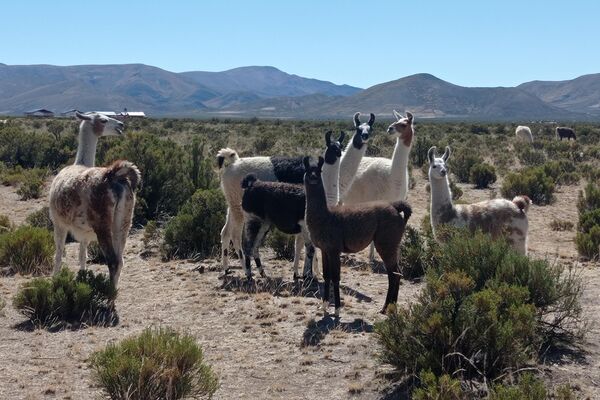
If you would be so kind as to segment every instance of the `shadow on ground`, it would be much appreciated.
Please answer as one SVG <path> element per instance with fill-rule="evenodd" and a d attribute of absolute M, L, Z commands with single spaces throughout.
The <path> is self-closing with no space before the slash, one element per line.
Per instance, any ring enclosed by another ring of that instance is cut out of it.
<path fill-rule="evenodd" d="M 310 320 L 303 335 L 302 346 L 316 346 L 325 338 L 327 334 L 333 330 L 340 330 L 348 333 L 352 333 L 373 332 L 373 325 L 366 322 L 362 319 L 356 319 L 352 322 L 340 322 L 340 320 L 327 315 L 318 321 Z"/>

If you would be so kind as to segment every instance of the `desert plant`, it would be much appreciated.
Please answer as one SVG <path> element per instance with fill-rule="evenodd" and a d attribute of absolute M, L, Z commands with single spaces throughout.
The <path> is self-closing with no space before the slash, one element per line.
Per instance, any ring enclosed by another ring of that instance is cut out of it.
<path fill-rule="evenodd" d="M 575 241 L 579 254 L 588 259 L 594 259 L 600 257 L 600 186 L 593 183 L 588 183 L 583 192 L 580 192 L 577 206 L 579 211 L 579 217 L 577 233 Z"/>
<path fill-rule="evenodd" d="M 151 220 L 145 225 L 142 241 L 143 244 L 146 248 L 155 244 L 159 241 L 160 237 L 160 231 L 157 223 L 155 220 Z"/>
<path fill-rule="evenodd" d="M 546 157 L 543 151 L 533 149 L 529 146 L 526 146 L 521 148 L 521 149 L 518 153 L 519 158 L 522 164 L 528 166 L 535 166 L 542 165 L 546 161 Z"/>
<path fill-rule="evenodd" d="M 504 180 L 501 190 L 503 196 L 507 198 L 512 198 L 518 195 L 527 195 L 535 204 L 542 205 L 550 204 L 554 199 L 553 194 L 555 186 L 552 178 L 545 174 L 544 169 L 539 167 L 522 170 L 516 173 L 509 173 Z"/>
<path fill-rule="evenodd" d="M 191 335 L 180 334 L 169 328 L 148 328 L 139 335 L 108 346 L 103 350 L 96 352 L 91 356 L 90 363 L 96 381 L 110 399 L 129 400 L 161 399 L 170 400 L 186 397 L 190 398 L 211 397 L 218 387 L 218 379 L 209 365 L 205 363 L 202 349 Z"/>
<path fill-rule="evenodd" d="M 450 172 L 452 172 L 460 183 L 468 183 L 470 178 L 471 170 L 472 167 L 477 164 L 481 164 L 484 160 L 478 155 L 473 153 L 472 149 L 459 148 L 455 153 L 450 161 Z"/>
<path fill-rule="evenodd" d="M 555 219 L 550 222 L 550 228 L 554 231 L 569 231 L 573 230 L 574 226 L 574 223 L 570 221 L 558 219 Z"/>
<path fill-rule="evenodd" d="M 45 206 L 40 209 L 29 214 L 26 218 L 25 223 L 33 227 L 44 228 L 50 231 L 53 231 L 53 224 L 50 218 L 49 213 L 49 206 Z"/>
<path fill-rule="evenodd" d="M 27 226 L 22 226 L 14 230 L 0 234 L 0 266 L 8 268 L 14 273 L 27 274 L 47 274 L 52 268 L 52 259 L 54 251 L 54 245 L 52 235 L 46 229 Z"/>
<path fill-rule="evenodd" d="M 196 257 L 205 257 L 213 254 L 220 242 L 220 232 L 225 219 L 226 205 L 222 192 L 216 188 L 207 190 L 198 190 L 183 206 L 178 214 L 168 222 L 165 228 L 162 250 L 164 258 L 169 259 L 175 257 L 179 258 Z"/>
<path fill-rule="evenodd" d="M 559 335 L 564 338 L 573 338 L 581 318 L 580 300 L 581 281 L 558 264 L 552 265 L 544 260 L 532 260 L 513 252 L 506 242 L 494 240 L 481 233 L 471 234 L 465 231 L 451 232 L 435 254 L 434 259 L 426 274 L 426 286 L 416 301 L 407 308 L 400 308 L 388 314 L 388 319 L 375 325 L 381 350 L 380 359 L 408 375 L 430 370 L 438 376 L 444 374 L 471 379 L 493 378 L 518 369 L 536 357 L 541 346 Z"/>
<path fill-rule="evenodd" d="M 13 299 L 13 305 L 33 323 L 39 326 L 52 327 L 65 323 L 86 321 L 92 323 L 98 322 L 102 312 L 109 310 L 109 303 L 116 298 L 116 291 L 104 274 L 95 275 L 90 271 L 79 271 L 77 275 L 64 267 L 59 273 L 51 278 L 36 278 L 23 284 Z"/>
<path fill-rule="evenodd" d="M 437 376 L 430 371 L 423 371 L 420 375 L 420 386 L 413 391 L 412 396 L 413 400 L 437 400 L 441 399 L 446 400 L 461 400 L 466 398 L 466 394 L 462 391 L 460 379 L 453 379 L 450 375 L 445 374 L 438 378 Z"/>
<path fill-rule="evenodd" d="M 35 174 L 31 173 L 25 173 L 21 182 L 17 190 L 17 194 L 21 197 L 21 200 L 37 199 L 37 198 L 41 197 L 43 190 L 44 182 L 43 178 Z M 29 170 L 24 171 L 28 172 Z"/>
<path fill-rule="evenodd" d="M 294 244 L 295 240 L 294 236 L 283 233 L 277 229 L 273 229 L 270 233 L 267 239 L 267 244 L 275 253 L 276 258 L 291 261 L 293 261 L 294 257 Z"/>
<path fill-rule="evenodd" d="M 13 226 L 8 216 L 4 215 L 5 214 L 0 214 L 0 234 L 7 232 L 13 229 Z"/>
<path fill-rule="evenodd" d="M 470 172 L 470 183 L 475 184 L 475 187 L 479 189 L 487 188 L 491 184 L 493 184 L 496 180 L 496 175 L 494 167 L 491 165 L 486 163 L 483 163 L 472 166 Z"/>
<path fill-rule="evenodd" d="M 427 236 L 423 235 L 416 229 L 408 225 L 404 234 L 399 254 L 399 264 L 402 275 L 404 279 L 414 279 L 422 277 L 425 273 L 432 261 L 433 254 L 432 253 L 436 244 L 431 235 Z"/>

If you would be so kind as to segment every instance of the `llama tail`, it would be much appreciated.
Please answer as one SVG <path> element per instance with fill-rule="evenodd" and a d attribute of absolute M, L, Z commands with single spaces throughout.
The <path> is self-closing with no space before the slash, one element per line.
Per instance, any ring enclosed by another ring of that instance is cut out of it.
<path fill-rule="evenodd" d="M 410 217 L 412 213 L 412 210 L 410 206 L 406 202 L 402 201 L 399 201 L 392 203 L 392 205 L 398 212 L 399 213 L 403 213 L 404 221 L 406 223 Z"/>
<path fill-rule="evenodd" d="M 241 187 L 244 189 L 248 188 L 253 186 L 253 185 L 257 180 L 256 176 L 253 174 L 247 174 L 243 179 L 241 183 Z"/>
<path fill-rule="evenodd" d="M 523 213 L 527 213 L 530 206 L 532 202 L 528 196 L 524 195 L 520 195 L 515 197 L 512 201 Z"/>
<path fill-rule="evenodd" d="M 141 182 L 141 175 L 139 169 L 132 163 L 128 161 L 122 160 L 117 160 L 110 165 L 107 169 L 105 176 L 105 180 L 110 181 L 116 181 L 122 183 L 127 183 L 130 187 L 132 191 L 135 191 L 138 186 Z"/>
<path fill-rule="evenodd" d="M 219 170 L 221 170 L 228 165 L 238 160 L 239 156 L 237 152 L 230 148 L 223 148 L 218 151 L 217 156 L 217 161 Z"/>

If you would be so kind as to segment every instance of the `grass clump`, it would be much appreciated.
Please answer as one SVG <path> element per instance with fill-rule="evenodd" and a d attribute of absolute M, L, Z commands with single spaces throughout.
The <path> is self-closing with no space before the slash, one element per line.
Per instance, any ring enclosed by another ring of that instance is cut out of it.
<path fill-rule="evenodd" d="M 459 149 L 453 156 L 450 161 L 450 171 L 453 172 L 457 179 L 461 183 L 469 183 L 471 174 L 471 168 L 476 165 L 483 163 L 483 159 L 478 155 L 474 154 L 471 149 Z"/>
<path fill-rule="evenodd" d="M 54 244 L 52 236 L 49 231 L 43 228 L 39 228 L 27 226 L 22 226 L 12 231 L 8 231 L 0 234 L 0 267 L 8 268 L 12 273 L 29 274 L 45 274 L 49 273 L 52 267 L 52 260 L 54 252 Z"/>
<path fill-rule="evenodd" d="M 33 324 L 50 328 L 73 322 L 81 322 L 100 323 L 104 315 L 109 309 L 109 303 L 116 298 L 117 292 L 108 279 L 104 274 L 95 275 L 92 271 L 79 271 L 77 275 L 64 267 L 59 273 L 51 278 L 36 278 L 22 285 L 13 300 L 14 307 L 30 320 Z"/>
<path fill-rule="evenodd" d="M 578 226 L 575 241 L 579 254 L 588 259 L 596 259 L 600 257 L 600 186 L 589 182 L 584 191 L 579 194 L 578 206 L 579 216 Z"/>
<path fill-rule="evenodd" d="M 435 253 L 434 259 L 426 273 L 426 286 L 415 302 L 406 308 L 398 308 L 388 314 L 388 319 L 376 325 L 377 338 L 381 347 L 380 360 L 393 366 L 402 374 L 416 376 L 427 370 L 438 376 L 448 374 L 454 378 L 482 380 L 493 379 L 522 367 L 536 358 L 542 346 L 557 339 L 574 340 L 581 322 L 581 309 L 579 303 L 582 289 L 580 280 L 559 265 L 552 265 L 544 260 L 533 260 L 515 253 L 506 242 L 493 240 L 481 232 L 473 234 L 463 231 L 457 231 L 450 235 Z"/>
<path fill-rule="evenodd" d="M 274 229 L 269 235 L 267 239 L 267 244 L 274 252 L 277 259 L 281 259 L 291 261 L 294 259 L 295 239 L 293 235 L 289 235 L 282 232 L 276 229 Z"/>
<path fill-rule="evenodd" d="M 553 194 L 555 187 L 554 181 L 551 177 L 547 175 L 542 167 L 536 167 L 523 170 L 519 172 L 507 174 L 501 189 L 502 195 L 507 198 L 512 198 L 518 195 L 527 195 L 536 205 L 546 205 L 551 203 L 554 199 Z"/>
<path fill-rule="evenodd" d="M 183 206 L 178 214 L 168 222 L 165 228 L 162 250 L 164 259 L 178 258 L 207 257 L 214 253 L 220 242 L 220 231 L 224 223 L 226 212 L 226 203 L 221 191 L 217 189 L 210 189 L 206 190 L 198 190 Z"/>
<path fill-rule="evenodd" d="M 433 261 L 433 253 L 436 245 L 435 241 L 431 235 L 424 235 L 408 224 L 404 234 L 399 253 L 399 262 L 400 270 L 404 279 L 413 280 L 423 276 Z"/>
<path fill-rule="evenodd" d="M 93 354 L 90 361 L 94 374 L 94 378 L 109 398 L 127 400 L 165 399 L 198 398 L 202 397 L 211 398 L 218 387 L 218 379 L 209 365 L 205 363 L 202 349 L 191 335 L 180 334 L 169 328 L 148 328 L 139 335 L 108 346 L 103 350 Z"/>
<path fill-rule="evenodd" d="M 12 230 L 13 226 L 8 216 L 4 215 L 5 214 L 0 214 L 0 234 L 5 233 Z"/>
<path fill-rule="evenodd" d="M 474 184 L 476 188 L 481 189 L 487 188 L 491 184 L 495 183 L 497 178 L 494 167 L 492 165 L 485 163 L 481 163 L 473 166 L 470 170 L 470 183 Z"/>
<path fill-rule="evenodd" d="M 437 400 L 441 399 L 446 400 L 461 400 L 466 398 L 466 394 L 462 389 L 460 380 L 453 378 L 446 374 L 438 377 L 430 371 L 423 371 L 420 375 L 420 386 L 413 391 L 412 396 L 413 400 Z"/>
<path fill-rule="evenodd" d="M 572 231 L 574 227 L 574 223 L 570 221 L 566 220 L 559 219 L 555 219 L 550 222 L 550 228 L 554 231 Z"/>
<path fill-rule="evenodd" d="M 24 170 L 23 176 L 21 181 L 16 192 L 21 198 L 21 200 L 37 199 L 41 197 L 43 193 L 44 182 L 46 170 L 41 173 L 35 171 L 37 170 Z"/>
<path fill-rule="evenodd" d="M 31 213 L 27 216 L 25 221 L 29 226 L 47 229 L 49 231 L 53 232 L 53 223 L 49 215 L 49 206 L 45 206 L 37 211 Z"/>

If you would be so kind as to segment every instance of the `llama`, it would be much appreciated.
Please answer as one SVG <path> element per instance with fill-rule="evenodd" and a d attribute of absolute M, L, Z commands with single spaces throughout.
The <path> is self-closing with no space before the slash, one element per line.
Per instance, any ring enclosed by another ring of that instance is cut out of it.
<path fill-rule="evenodd" d="M 395 110 L 393 110 L 396 121 L 387 128 L 387 133 L 397 137 L 392 159 L 377 157 L 361 157 L 357 170 L 349 172 L 355 177 L 350 189 L 342 195 L 340 201 L 344 204 L 355 204 L 379 200 L 385 201 L 406 200 L 409 182 L 408 169 L 408 159 L 414 135 L 413 116 L 410 112 L 406 112 L 405 118 Z M 374 261 L 374 245 L 370 246 L 369 261 Z M 344 159 L 342 159 L 342 169 L 340 180 L 348 172 L 343 170 L 344 166 Z"/>
<path fill-rule="evenodd" d="M 386 267 L 388 278 L 388 290 L 382 312 L 386 311 L 388 305 L 397 301 L 400 281 L 400 275 L 398 263 L 398 250 L 408 220 L 412 212 L 410 206 L 403 201 L 390 202 L 373 202 L 355 205 L 328 207 L 322 180 L 322 168 L 325 160 L 320 156 L 317 165 L 311 164 L 308 156 L 303 159 L 305 170 L 304 183 L 306 195 L 306 214 L 305 219 L 312 243 L 323 252 L 323 307 L 326 312 L 328 305 L 330 283 L 333 283 L 335 313 L 338 317 L 341 304 L 339 287 L 340 277 L 340 253 L 357 253 L 373 242 Z"/>
<path fill-rule="evenodd" d="M 515 134 L 517 138 L 527 141 L 529 143 L 533 143 L 533 138 L 532 133 L 529 127 L 527 126 L 523 126 L 519 125 L 516 129 Z"/>
<path fill-rule="evenodd" d="M 306 250 L 306 260 L 303 273 L 303 280 L 312 280 L 312 269 L 314 265 L 314 247 L 310 241 L 304 222 L 305 210 L 305 197 L 303 185 L 280 182 L 263 182 L 258 180 L 255 175 L 249 174 L 243 180 L 241 185 L 244 190 L 242 201 L 242 208 L 244 212 L 244 221 L 242 237 L 242 243 L 245 265 L 246 278 L 251 279 L 251 258 L 254 258 L 260 274 L 264 277 L 264 270 L 257 250 L 272 225 L 284 233 L 296 235 L 303 240 L 295 242 L 295 260 L 299 260 L 302 243 Z M 327 131 L 326 136 L 326 149 L 324 153 L 325 165 L 324 176 L 328 176 L 329 182 L 325 184 L 327 197 L 331 200 L 333 206 L 337 203 L 337 199 L 341 150 L 345 135 L 343 131 L 337 141 L 331 139 L 332 131 Z M 294 280 L 298 279 L 298 264 L 294 262 Z"/>
<path fill-rule="evenodd" d="M 567 138 L 565 139 L 569 140 L 571 139 L 576 140 L 576 137 L 575 132 L 572 128 L 566 127 L 556 127 L 555 131 L 556 133 L 557 138 L 562 141 L 563 138 Z"/>
<path fill-rule="evenodd" d="M 354 116 L 354 120 L 355 132 L 351 141 L 348 145 L 342 156 L 340 166 L 339 189 L 339 194 L 340 200 L 344 198 L 352 185 L 356 176 L 357 171 L 366 151 L 371 132 L 375 119 L 375 115 L 371 112 L 369 121 L 366 123 L 360 123 L 360 114 L 358 111 Z"/>
<path fill-rule="evenodd" d="M 435 238 L 437 227 L 442 224 L 447 224 L 459 227 L 466 227 L 471 230 L 479 229 L 495 238 L 505 237 L 515 250 L 520 254 L 527 255 L 528 225 L 528 219 L 527 214 L 531 201 L 527 196 L 523 195 L 516 196 L 512 201 L 500 198 L 472 204 L 453 205 L 449 186 L 447 162 L 451 154 L 451 148 L 447 146 L 441 158 L 436 157 L 436 146 L 428 150 L 429 168 L 429 178 L 431 190 L 431 197 L 430 212 L 432 229 Z"/>
<path fill-rule="evenodd" d="M 135 191 L 141 179 L 139 170 L 131 162 L 119 160 L 106 167 L 95 167 L 95 154 L 98 137 L 123 134 L 123 123 L 98 113 L 83 114 L 76 111 L 76 115 L 81 121 L 79 132 L 79 141 L 75 164 L 62 169 L 54 179 L 51 185 L 49 199 L 50 216 L 53 222 L 56 251 L 54 262 L 54 275 L 60 270 L 66 237 L 69 232 L 80 242 L 79 253 L 80 269 L 86 269 L 87 249 L 89 242 L 97 240 L 107 261 L 111 283 L 116 289 L 123 264 L 123 252 L 130 227 L 135 203 Z"/>

